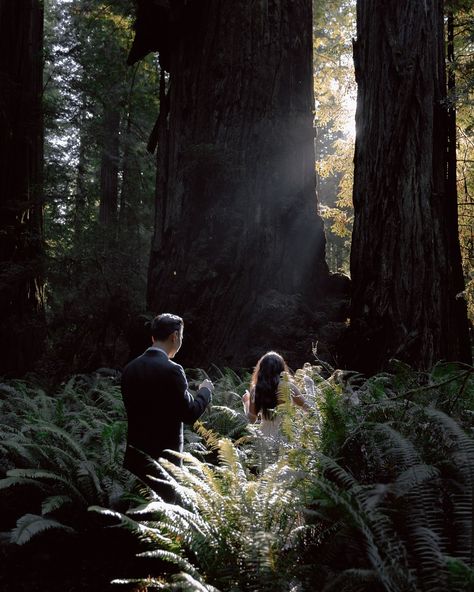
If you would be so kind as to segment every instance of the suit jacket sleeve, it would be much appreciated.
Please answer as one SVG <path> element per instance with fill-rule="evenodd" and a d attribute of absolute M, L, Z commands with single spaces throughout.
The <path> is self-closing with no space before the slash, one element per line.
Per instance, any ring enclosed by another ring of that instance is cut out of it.
<path fill-rule="evenodd" d="M 211 393 L 209 389 L 205 387 L 199 390 L 195 398 L 191 394 L 188 390 L 188 383 L 183 369 L 181 366 L 177 366 L 175 370 L 175 380 L 178 392 L 177 395 L 178 397 L 177 406 L 181 421 L 188 424 L 194 423 L 202 414 L 209 403 L 211 398 Z"/>

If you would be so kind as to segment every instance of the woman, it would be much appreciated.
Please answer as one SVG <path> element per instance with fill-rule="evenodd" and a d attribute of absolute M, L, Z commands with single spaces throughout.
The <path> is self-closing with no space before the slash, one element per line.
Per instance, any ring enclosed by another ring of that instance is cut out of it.
<path fill-rule="evenodd" d="M 297 386 L 288 380 L 282 380 L 282 373 L 288 374 L 287 364 L 280 354 L 270 351 L 260 358 L 252 375 L 250 392 L 246 391 L 243 397 L 244 410 L 250 422 L 254 423 L 260 416 L 260 426 L 262 433 L 268 436 L 278 436 L 280 419 L 275 413 L 275 409 L 282 401 L 286 392 L 290 395 L 291 402 L 305 409 L 309 408 Z"/>

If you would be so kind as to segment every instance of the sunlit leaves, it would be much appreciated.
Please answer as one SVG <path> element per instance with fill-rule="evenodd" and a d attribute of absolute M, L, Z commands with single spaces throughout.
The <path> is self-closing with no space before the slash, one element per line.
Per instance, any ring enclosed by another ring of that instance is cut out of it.
<path fill-rule="evenodd" d="M 313 37 L 315 112 L 316 137 L 315 141 L 316 157 L 316 169 L 318 177 L 318 198 L 321 208 L 321 214 L 326 221 L 327 237 L 327 260 L 332 271 L 348 271 L 349 238 L 352 227 L 352 196 L 355 95 L 356 90 L 352 57 L 352 39 L 355 35 L 355 1 L 334 0 L 313 3 L 314 22 Z"/>
<path fill-rule="evenodd" d="M 455 84 L 448 98 L 450 103 L 456 107 L 457 129 L 457 160 L 459 229 L 460 243 L 466 282 L 466 290 L 463 295 L 467 302 L 470 319 L 474 321 L 474 118 L 473 114 L 474 94 L 474 8 L 472 2 L 461 0 L 453 0 L 445 4 L 446 14 L 451 13 L 453 18 L 453 60 L 447 63 L 448 71 L 454 74 Z"/>

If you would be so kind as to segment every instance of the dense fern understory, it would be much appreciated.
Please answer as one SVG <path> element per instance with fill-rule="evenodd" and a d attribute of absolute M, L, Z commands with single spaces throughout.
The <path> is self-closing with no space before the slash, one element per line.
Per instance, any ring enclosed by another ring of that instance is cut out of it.
<path fill-rule="evenodd" d="M 1 559 L 6 568 L 0 576 L 0 590 L 106 590 L 113 579 L 118 590 L 267 591 L 463 591 L 474 590 L 473 536 L 474 462 L 473 418 L 474 408 L 474 367 L 441 362 L 429 373 L 420 373 L 393 361 L 393 372 L 366 379 L 357 374 L 309 364 L 294 375 L 310 406 L 308 413 L 286 402 L 280 406 L 282 436 L 276 441 L 263 438 L 257 426 L 248 426 L 240 401 L 249 377 L 215 369 L 216 392 L 212 406 L 187 434 L 182 467 L 163 463 L 179 495 L 180 505 L 165 504 L 121 467 L 127 425 L 116 376 L 75 375 L 53 395 L 25 382 L 13 381 L 0 384 L 0 503 Z M 189 371 L 192 386 L 201 380 L 203 371 Z"/>

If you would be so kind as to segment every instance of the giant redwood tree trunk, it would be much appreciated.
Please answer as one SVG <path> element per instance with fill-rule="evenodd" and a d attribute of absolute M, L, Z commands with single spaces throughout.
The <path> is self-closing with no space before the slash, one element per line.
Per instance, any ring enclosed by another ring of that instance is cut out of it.
<path fill-rule="evenodd" d="M 20 375 L 31 367 L 41 351 L 45 334 L 41 259 L 43 250 L 42 237 L 42 137 L 43 133 L 41 101 L 42 91 L 42 52 L 43 10 L 41 0 L 0 0 L 0 239 L 0 340 L 2 352 L 0 359 L 0 374 Z"/>
<path fill-rule="evenodd" d="M 354 192 L 355 215 L 351 262 L 353 293 L 351 323 L 353 338 L 350 364 L 369 373 L 384 368 L 391 357 L 401 359 L 418 368 L 427 368 L 439 359 L 469 360 L 469 345 L 465 302 L 458 295 L 464 289 L 458 238 L 455 173 L 448 165 L 454 144 L 448 141 L 449 122 L 446 101 L 443 0 L 359 0 L 357 14 L 358 33 L 354 53 L 358 91 Z"/>
<path fill-rule="evenodd" d="M 324 259 L 324 233 L 316 208 L 313 133 L 312 25 L 311 0 L 268 0 L 264 2 L 195 0 L 170 3 L 170 9 L 157 6 L 155 15 L 146 13 L 151 4 L 142 1 L 131 62 L 147 51 L 158 49 L 162 66 L 170 75 L 162 79 L 160 117 L 156 128 L 158 143 L 158 169 L 155 230 L 150 261 L 148 307 L 155 312 L 171 311 L 184 316 L 186 337 L 181 358 L 186 364 L 254 364 L 260 351 L 274 347 L 286 353 L 294 351 L 310 331 L 311 311 L 329 274 Z M 311 358 L 311 347 L 300 355 Z"/>

